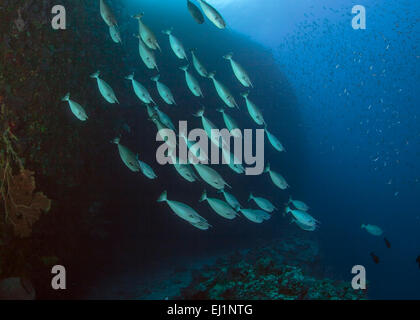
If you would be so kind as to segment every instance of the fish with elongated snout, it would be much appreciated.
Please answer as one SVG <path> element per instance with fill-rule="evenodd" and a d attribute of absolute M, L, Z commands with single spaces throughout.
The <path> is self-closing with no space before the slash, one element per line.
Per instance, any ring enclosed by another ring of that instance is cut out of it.
<path fill-rule="evenodd" d="M 125 77 L 125 79 L 130 80 L 132 83 L 133 88 L 136 95 L 142 102 L 146 104 L 153 103 L 155 104 L 148 90 L 139 82 L 134 79 L 134 73 L 131 74 Z"/>
<path fill-rule="evenodd" d="M 319 221 L 314 218 L 308 213 L 305 211 L 296 210 L 289 207 L 286 208 L 286 213 L 290 213 L 293 217 L 295 221 L 298 225 L 300 227 L 304 230 L 307 231 L 312 231 L 316 230 L 319 224 Z"/>
<path fill-rule="evenodd" d="M 221 14 L 213 7 L 205 1 L 203 0 L 198 0 L 201 7 L 203 11 L 206 16 L 217 28 L 222 29 L 226 28 L 226 23 Z"/>
<path fill-rule="evenodd" d="M 242 134 L 235 120 L 227 113 L 223 107 L 217 109 L 217 111 L 222 113 L 224 122 L 231 135 L 235 137 L 240 138 L 242 137 Z"/>
<path fill-rule="evenodd" d="M 265 132 L 270 143 L 277 151 L 281 152 L 286 151 L 284 147 L 277 137 L 276 137 L 268 131 L 267 126 L 265 126 Z"/>
<path fill-rule="evenodd" d="M 201 230 L 207 230 L 211 227 L 213 227 L 206 221 L 201 221 L 197 223 L 191 223 L 190 221 L 190 224 L 197 228 Z"/>
<path fill-rule="evenodd" d="M 269 173 L 271 179 L 275 185 L 279 188 L 283 190 L 287 189 L 289 186 L 284 177 L 278 173 L 274 171 L 271 170 L 270 165 L 268 162 L 267 165 L 264 171 L 264 172 Z"/>
<path fill-rule="evenodd" d="M 70 99 L 70 93 L 67 93 L 65 97 L 62 98 L 62 101 L 67 101 L 72 112 L 78 119 L 82 121 L 86 121 L 88 118 L 88 117 L 83 107 L 78 103 Z"/>
<path fill-rule="evenodd" d="M 167 127 L 174 131 L 176 131 L 176 129 L 172 121 L 168 115 L 162 111 L 161 111 L 157 105 L 156 104 L 153 108 L 154 110 L 158 115 L 160 121 Z"/>
<path fill-rule="evenodd" d="M 139 159 L 138 154 L 136 156 L 137 161 L 138 161 L 141 172 L 148 178 L 150 179 L 154 179 L 158 177 L 157 176 L 151 166 L 147 164 Z"/>
<path fill-rule="evenodd" d="M 163 33 L 168 35 L 169 37 L 169 39 L 170 45 L 175 55 L 180 59 L 186 59 L 188 62 L 188 58 L 185 51 L 183 46 L 180 40 L 172 34 L 172 29 L 167 29 L 169 30 L 164 30 L 162 31 Z"/>
<path fill-rule="evenodd" d="M 170 151 L 169 149 L 169 154 L 172 159 L 172 162 L 175 168 L 179 175 L 183 178 L 189 182 L 194 182 L 198 180 L 198 178 L 194 172 L 190 164 L 186 164 L 180 163 L 180 159 L 173 154 L 173 149 L 171 149 Z"/>
<path fill-rule="evenodd" d="M 101 94 L 105 99 L 108 102 L 112 104 L 116 103 L 120 104 L 119 103 L 118 99 L 117 99 L 114 91 L 108 83 L 107 83 L 103 80 L 99 78 L 100 74 L 100 70 L 90 76 L 90 77 L 96 79 L 99 90 Z"/>
<path fill-rule="evenodd" d="M 113 143 L 117 144 L 120 156 L 123 162 L 131 171 L 135 172 L 139 172 L 140 170 L 140 165 L 138 161 L 137 160 L 137 156 L 129 149 L 125 146 L 121 144 L 120 143 L 120 138 L 118 137 L 112 140 Z"/>
<path fill-rule="evenodd" d="M 176 105 L 176 104 L 175 100 L 171 91 L 166 85 L 159 81 L 160 77 L 160 75 L 157 75 L 151 78 L 151 80 L 155 82 L 158 92 L 161 97 L 167 104 L 172 105 L 172 104 Z"/>
<path fill-rule="evenodd" d="M 193 94 L 195 96 L 199 97 L 203 97 L 203 94 L 197 79 L 191 74 L 188 70 L 189 65 L 185 65 L 187 66 L 183 66 L 179 68 L 185 72 L 185 74 L 186 82 L 188 87 Z"/>
<path fill-rule="evenodd" d="M 181 164 L 178 162 L 174 162 L 174 166 L 176 170 L 186 181 L 190 182 L 194 182 L 198 179 L 191 166 L 192 165 L 186 164 Z"/>
<path fill-rule="evenodd" d="M 269 200 L 261 197 L 255 197 L 251 192 L 248 201 L 252 200 L 263 210 L 271 213 L 272 212 L 277 209 Z"/>
<path fill-rule="evenodd" d="M 161 51 L 161 49 L 158 42 L 156 37 L 152 30 L 145 24 L 143 23 L 142 18 L 144 15 L 144 13 L 140 13 L 132 17 L 138 20 L 139 31 L 139 35 L 142 40 L 146 45 L 150 49 L 154 50 L 159 49 L 157 50 Z"/>
<path fill-rule="evenodd" d="M 188 140 L 188 138 L 185 133 L 181 132 L 180 131 L 179 135 L 182 139 L 183 138 L 188 148 L 191 153 L 199 162 L 203 163 L 207 163 L 209 159 L 209 158 L 206 152 L 201 148 L 199 143 L 193 143 L 192 141 Z"/>
<path fill-rule="evenodd" d="M 112 11 L 108 5 L 105 0 L 100 0 L 100 12 L 101 16 L 105 22 L 109 27 L 116 25 L 117 25 L 117 22 L 115 17 Z"/>
<path fill-rule="evenodd" d="M 109 31 L 111 38 L 115 43 L 119 43 L 122 44 L 122 40 L 119 29 L 117 25 L 114 25 L 109 27 Z"/>
<path fill-rule="evenodd" d="M 271 218 L 271 215 L 266 212 L 262 210 L 254 209 L 240 209 L 239 211 L 249 220 L 255 223 L 262 223 L 263 221 L 268 220 Z"/>
<path fill-rule="evenodd" d="M 202 107 L 201 107 L 199 111 L 194 114 L 192 114 L 196 117 L 200 117 L 202 121 L 203 128 L 209 138 L 212 142 L 214 144 L 220 148 L 222 148 L 226 146 L 226 142 L 223 138 L 223 136 L 219 136 L 215 134 L 212 134 L 212 130 L 217 130 L 216 126 L 207 118 L 204 116 L 205 110 L 204 106 Z"/>
<path fill-rule="evenodd" d="M 192 208 L 186 204 L 177 201 L 169 200 L 168 201 L 167 195 L 167 191 L 164 191 L 159 197 L 156 202 L 166 202 L 175 214 L 177 215 L 181 218 L 191 223 L 199 223 L 205 221 L 205 219 L 201 216 Z"/>
<path fill-rule="evenodd" d="M 231 152 L 226 148 L 222 148 L 223 164 L 225 164 L 227 163 L 230 168 L 235 172 L 239 174 L 243 174 L 245 171 L 245 169 L 239 160 L 235 155 L 235 154 Z"/>
<path fill-rule="evenodd" d="M 248 112 L 253 120 L 259 125 L 265 125 L 265 121 L 263 116 L 260 110 L 256 105 L 254 102 L 253 102 L 248 98 L 249 92 L 246 92 L 241 94 L 244 99 L 245 99 L 248 111 Z"/>
<path fill-rule="evenodd" d="M 197 73 L 203 77 L 208 77 L 208 73 L 206 69 L 199 59 L 197 57 L 195 53 L 195 50 L 197 49 L 190 49 L 190 50 L 192 57 L 193 65 L 197 72 Z"/>
<path fill-rule="evenodd" d="M 231 189 L 231 187 L 222 177 L 218 172 L 209 166 L 201 164 L 193 164 L 200 177 L 207 183 L 216 189 L 220 190 L 227 186 Z"/>
<path fill-rule="evenodd" d="M 134 35 L 139 41 L 139 54 L 143 62 L 149 70 L 150 69 L 155 69 L 155 67 L 157 71 L 159 71 L 154 53 L 153 51 L 148 48 L 140 37 L 139 35 Z"/>
<path fill-rule="evenodd" d="M 189 0 L 187 0 L 187 6 L 188 10 L 195 21 L 199 24 L 203 24 L 205 20 L 204 21 L 204 17 L 199 8 Z"/>
<path fill-rule="evenodd" d="M 222 83 L 215 79 L 215 72 L 211 72 L 208 76 L 211 80 L 212 79 L 216 90 L 219 96 L 227 106 L 231 108 L 235 108 L 235 107 L 239 109 L 239 107 L 236 102 L 234 97 L 233 96 L 230 92 Z"/>
<path fill-rule="evenodd" d="M 237 211 L 239 211 L 241 208 L 241 206 L 239 202 L 235 196 L 228 192 L 224 189 L 223 189 L 218 192 L 223 193 L 225 199 L 228 204 Z"/>
<path fill-rule="evenodd" d="M 153 113 L 150 119 L 156 126 L 158 132 L 157 134 L 160 138 L 160 140 L 165 142 L 168 147 L 172 150 L 172 149 L 176 148 L 176 143 L 175 139 L 170 139 L 167 135 L 167 130 L 171 130 L 172 132 L 172 129 L 168 128 L 160 119 L 158 113 L 154 110 Z"/>
<path fill-rule="evenodd" d="M 233 53 L 226 54 L 228 55 L 223 56 L 223 58 L 231 62 L 231 66 L 236 77 L 243 86 L 248 87 L 253 87 L 253 85 L 245 69 L 237 62 L 231 57 L 233 57 Z"/>
<path fill-rule="evenodd" d="M 287 204 L 289 205 L 291 204 L 297 209 L 301 211 L 308 211 L 310 208 L 307 204 L 302 201 L 298 200 L 295 200 L 290 196 Z"/>
<path fill-rule="evenodd" d="M 207 201 L 211 208 L 219 215 L 225 218 L 230 220 L 234 219 L 238 215 L 237 213 L 229 204 L 222 200 L 215 198 L 208 198 L 207 193 L 205 189 L 199 201 L 201 202 L 206 201 Z"/>

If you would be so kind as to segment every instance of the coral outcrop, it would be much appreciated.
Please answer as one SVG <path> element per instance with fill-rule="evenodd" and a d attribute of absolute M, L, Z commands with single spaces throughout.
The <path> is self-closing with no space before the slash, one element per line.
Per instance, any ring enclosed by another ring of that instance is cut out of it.
<path fill-rule="evenodd" d="M 352 300 L 364 298 L 363 292 L 352 290 L 350 282 L 338 281 L 326 278 L 317 277 L 306 270 L 310 270 L 309 266 L 314 263 L 318 254 L 316 245 L 313 241 L 291 238 L 289 240 L 271 244 L 242 253 L 237 253 L 232 256 L 220 259 L 214 264 L 203 268 L 196 271 L 190 284 L 181 290 L 180 299 L 211 299 L 220 300 L 224 299 L 271 300 L 320 299 L 324 300 L 337 299 Z M 301 254 L 294 255 L 294 259 L 292 252 L 301 252 Z M 307 248 L 306 252 L 301 248 Z"/>

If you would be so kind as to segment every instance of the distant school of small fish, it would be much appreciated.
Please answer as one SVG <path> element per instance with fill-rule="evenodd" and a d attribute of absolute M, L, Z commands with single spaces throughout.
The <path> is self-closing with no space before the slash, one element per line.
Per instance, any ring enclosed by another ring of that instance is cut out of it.
<path fill-rule="evenodd" d="M 208 203 L 212 210 L 222 217 L 231 220 L 241 215 L 255 223 L 261 223 L 271 218 L 271 214 L 278 208 L 267 199 L 250 193 L 248 202 L 253 201 L 259 209 L 244 208 L 233 194 L 226 191 L 226 187 L 232 188 L 217 171 L 208 165 L 198 163 L 186 164 L 181 164 L 177 157 L 172 153 L 168 155 L 174 159 L 174 167 L 181 177 L 190 182 L 194 182 L 200 179 L 223 194 L 224 200 L 212 197 L 204 190 L 199 201 Z M 186 85 L 194 96 L 203 99 L 204 95 L 197 79 L 193 74 L 189 66 L 190 62 L 200 76 L 211 80 L 219 97 L 228 108 L 239 109 L 239 105 L 232 94 L 226 86 L 216 78 L 216 72 L 208 72 L 197 56 L 194 49 L 190 50 L 191 56 L 190 60 L 183 45 L 172 28 L 161 32 L 169 37 L 170 48 L 179 60 L 186 60 L 185 64 L 179 67 L 185 74 Z M 155 51 L 161 49 L 155 34 L 143 21 L 144 14 L 140 13 L 133 16 L 138 22 L 138 34 L 134 35 L 138 40 L 140 58 L 148 69 L 155 69 L 159 72 Z M 144 85 L 137 81 L 133 73 L 125 77 L 132 85 L 135 94 L 141 102 L 145 104 L 149 118 L 156 126 L 159 131 L 167 128 L 175 130 L 173 123 L 167 114 L 162 111 Z M 165 190 L 156 201 L 161 202 L 166 202 L 173 212 L 178 216 L 200 230 L 208 230 L 211 226 L 208 221 L 188 205 L 174 200 L 169 200 Z M 291 221 L 303 230 L 308 231 L 315 231 L 320 223 L 308 213 L 309 206 L 298 200 L 294 200 L 290 197 L 285 209 L 285 214 L 290 214 Z M 120 143 L 120 138 L 116 137 L 112 142 L 116 144 L 123 163 L 133 172 L 140 172 L 149 179 L 156 179 L 157 175 L 151 166 L 140 160 L 139 155 Z M 194 20 L 199 24 L 203 24 L 205 20 L 201 10 L 204 14 L 217 28 L 222 29 L 226 28 L 226 22 L 218 11 L 204 0 L 198 0 L 201 9 L 189 0 L 187 0 L 187 8 Z M 249 115 L 257 125 L 264 126 L 268 140 L 275 150 L 282 152 L 286 151 L 280 140 L 267 130 L 267 124 L 260 109 L 249 97 L 250 91 L 242 93 Z M 205 115 L 205 108 L 201 107 L 195 116 L 201 118 L 202 125 L 212 143 L 222 149 L 224 158 L 230 156 L 231 161 L 227 164 L 236 173 L 240 174 L 244 172 L 244 168 L 233 161 L 235 156 L 225 149 L 223 139 L 214 139 L 210 131 L 217 128 Z M 100 14 L 109 28 L 109 33 L 114 43 L 122 43 L 117 21 L 109 5 L 104 0 L 100 0 Z M 228 61 L 237 80 L 248 90 L 254 88 L 252 81 L 245 69 L 233 58 L 233 53 L 229 53 L 222 57 Z M 100 70 L 91 75 L 97 82 L 99 92 L 109 104 L 119 104 L 118 98 L 110 85 L 100 77 Z M 150 79 L 155 83 L 157 91 L 164 102 L 169 105 L 177 105 L 176 100 L 169 87 L 160 81 L 160 75 L 158 74 Z M 67 102 L 72 112 L 79 120 L 84 121 L 88 120 L 88 115 L 80 104 L 70 99 L 70 92 L 62 100 Z M 283 176 L 271 169 L 269 162 L 264 171 L 268 173 L 274 185 L 282 190 L 286 190 L 289 185 Z M 232 116 L 223 108 L 219 108 L 227 128 L 234 135 L 238 125 Z M 207 155 L 197 148 L 183 135 L 188 148 L 199 160 L 207 159 Z"/>

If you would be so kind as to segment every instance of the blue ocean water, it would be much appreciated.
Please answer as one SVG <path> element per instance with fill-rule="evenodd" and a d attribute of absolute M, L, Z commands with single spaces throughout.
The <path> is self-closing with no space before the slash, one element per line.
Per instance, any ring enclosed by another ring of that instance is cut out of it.
<path fill-rule="evenodd" d="M 125 0 L 124 14 L 145 13 L 145 21 L 156 33 L 171 26 L 187 48 L 195 47 L 202 61 L 216 70 L 217 76 L 231 88 L 244 111 L 244 103 L 239 93 L 243 91 L 222 56 L 231 50 L 247 69 L 256 84 L 251 96 L 262 109 L 270 129 L 285 145 L 287 152 L 280 156 L 266 144 L 266 158 L 275 169 L 279 167 L 291 186 L 290 194 L 309 203 L 312 213 L 321 223 L 316 235 L 323 253 L 323 263 L 333 276 L 350 281 L 352 266 L 360 264 L 366 267 L 370 299 L 420 299 L 420 270 L 414 259 L 420 254 L 420 161 L 419 99 L 416 94 L 420 79 L 418 18 L 420 4 L 410 1 L 296 1 L 290 2 L 245 0 L 208 1 L 217 7 L 228 23 L 227 30 L 220 31 L 207 22 L 200 27 L 192 20 L 183 1 L 143 1 Z M 214 218 L 212 232 L 198 232 L 169 213 L 166 205 L 157 204 L 155 200 L 163 190 L 168 190 L 169 198 L 183 201 L 207 211 L 206 204 L 197 204 L 203 188 L 180 183 L 169 168 L 162 168 L 159 173 L 162 179 L 149 186 L 140 186 L 126 195 L 126 220 L 116 227 L 123 236 L 109 250 L 117 271 L 132 279 L 134 273 L 147 275 L 158 269 L 195 260 L 201 257 L 205 260 L 214 255 L 250 246 L 261 240 L 268 240 L 298 228 L 279 215 L 263 225 L 254 225 L 243 219 L 234 223 Z M 158 34 L 163 51 L 160 65 L 162 81 L 174 90 L 177 102 L 184 110 L 167 110 L 173 118 L 180 118 L 179 113 L 198 127 L 201 123 L 190 115 L 198 106 L 188 95 L 179 63 L 170 51 L 166 35 Z M 288 200 L 288 192 L 281 193 L 273 187 L 267 175 L 237 178 L 226 168 L 222 168 L 240 201 L 245 203 L 251 190 L 271 198 L 280 208 Z M 136 45 L 129 37 L 136 30 L 136 22 L 132 19 L 121 26 L 124 39 L 124 73 L 139 63 Z M 365 5 L 367 12 L 367 30 L 353 30 L 351 8 L 357 4 Z M 149 126 L 140 143 L 137 135 L 132 137 L 144 152 L 143 158 L 152 164 L 156 156 L 147 141 L 153 141 L 154 134 Z M 360 228 L 362 222 L 380 225 L 392 246 L 389 250 L 381 237 L 374 237 Z M 211 83 L 201 80 L 208 107 L 221 105 Z M 121 168 L 120 177 L 128 186 L 137 184 L 125 168 Z M 235 115 L 244 127 L 255 127 L 245 113 Z M 217 124 L 222 124 L 219 113 L 210 109 L 208 115 Z M 139 133 L 147 124 L 138 122 L 130 125 Z M 136 104 L 135 98 L 124 97 L 124 105 Z M 374 252 L 380 259 L 379 265 L 373 262 L 369 252 Z M 144 80 L 154 72 L 146 72 L 140 76 Z M 123 253 L 119 248 L 131 248 Z M 110 61 L 103 61 L 104 68 Z"/>

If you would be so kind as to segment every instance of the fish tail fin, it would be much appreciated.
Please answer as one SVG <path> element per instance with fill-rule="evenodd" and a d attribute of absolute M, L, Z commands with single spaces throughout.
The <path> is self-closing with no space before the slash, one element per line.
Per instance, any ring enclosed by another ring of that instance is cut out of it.
<path fill-rule="evenodd" d="M 171 35 L 172 33 L 173 28 L 169 28 L 171 29 L 162 30 L 163 35 L 164 34 Z"/>
<path fill-rule="evenodd" d="M 225 182 L 225 185 L 231 189 L 232 189 L 232 188 L 229 184 Z"/>
<path fill-rule="evenodd" d="M 134 78 L 134 72 L 129 75 L 124 78 L 127 80 L 133 80 Z"/>
<path fill-rule="evenodd" d="M 233 52 L 230 52 L 222 57 L 227 60 L 228 60 L 232 59 L 233 55 Z"/>
<path fill-rule="evenodd" d="M 157 82 L 160 78 L 160 74 L 157 75 L 151 78 L 151 80 Z"/>
<path fill-rule="evenodd" d="M 70 93 L 67 93 L 62 99 L 62 101 L 69 101 L 70 97 Z"/>
<path fill-rule="evenodd" d="M 110 142 L 117 144 L 117 146 L 120 142 L 120 137 L 116 137 Z"/>
<path fill-rule="evenodd" d="M 361 226 L 361 229 L 365 229 L 366 227 L 365 223 L 364 225 L 363 223 Z"/>
<path fill-rule="evenodd" d="M 265 166 L 264 172 L 266 173 L 270 171 L 270 163 L 267 163 L 266 168 Z"/>
<path fill-rule="evenodd" d="M 254 198 L 252 192 L 251 192 L 248 199 L 248 202 Z"/>
<path fill-rule="evenodd" d="M 157 202 L 163 202 L 167 201 L 167 191 L 165 190 L 159 197 L 157 200 Z"/>
<path fill-rule="evenodd" d="M 219 107 L 221 108 L 217 108 L 216 111 L 223 113 L 225 112 L 225 111 L 223 107 Z"/>
<path fill-rule="evenodd" d="M 206 200 L 207 198 L 207 194 L 206 190 L 204 190 L 200 198 L 199 202 L 202 202 Z"/>
<path fill-rule="evenodd" d="M 189 65 L 185 65 L 187 66 L 182 66 L 178 68 L 182 70 L 184 71 L 187 71 L 189 67 Z"/>
<path fill-rule="evenodd" d="M 241 96 L 245 98 L 247 98 L 249 95 L 249 91 L 241 93 Z"/>
<path fill-rule="evenodd" d="M 196 49 L 197 48 L 190 48 L 189 50 L 193 55 L 195 53 Z"/>
<path fill-rule="evenodd" d="M 214 79 L 215 75 L 216 75 L 216 71 L 213 71 L 208 74 L 208 78 Z"/>
<path fill-rule="evenodd" d="M 89 76 L 92 78 L 98 78 L 100 74 L 100 71 L 99 70 L 94 73 Z"/>
<path fill-rule="evenodd" d="M 203 105 L 197 112 L 193 114 L 195 117 L 200 117 L 204 115 L 205 109 Z"/>
<path fill-rule="evenodd" d="M 140 20 L 144 15 L 144 12 L 141 12 L 137 14 L 132 16 L 132 18 Z"/>
<path fill-rule="evenodd" d="M 133 34 L 133 38 L 134 37 L 141 40 L 141 38 L 139 34 Z"/>

